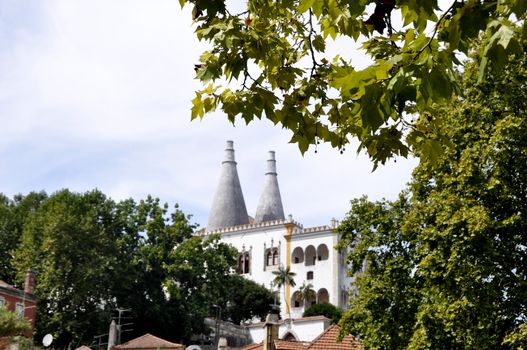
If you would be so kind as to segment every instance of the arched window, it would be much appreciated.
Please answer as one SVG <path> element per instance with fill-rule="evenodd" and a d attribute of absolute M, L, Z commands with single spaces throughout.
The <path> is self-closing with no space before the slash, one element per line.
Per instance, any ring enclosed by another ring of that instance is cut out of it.
<path fill-rule="evenodd" d="M 304 262 L 304 252 L 302 248 L 301 247 L 297 247 L 293 250 L 292 255 L 292 262 L 295 264 Z"/>
<path fill-rule="evenodd" d="M 238 267 L 237 269 L 238 273 L 243 274 L 244 268 L 244 258 L 243 254 L 239 256 L 238 261 Z"/>
<path fill-rule="evenodd" d="M 303 301 L 302 299 L 299 291 L 295 291 L 293 295 L 292 300 L 293 307 L 298 308 L 298 307 L 302 307 Z"/>
<path fill-rule="evenodd" d="M 317 296 L 315 292 L 311 293 L 309 293 L 309 294 L 306 301 L 305 309 L 307 309 L 313 305 L 317 304 L 316 303 L 316 300 Z"/>
<path fill-rule="evenodd" d="M 324 244 L 322 244 L 317 247 L 317 252 L 318 260 L 327 260 L 329 256 L 329 251 L 326 245 Z"/>
<path fill-rule="evenodd" d="M 316 254 L 316 250 L 314 246 L 310 245 L 305 249 L 305 265 L 308 266 L 315 265 L 317 257 Z"/>
<path fill-rule="evenodd" d="M 244 273 L 250 273 L 250 257 L 248 252 L 243 256 L 245 257 L 244 266 Z"/>
<path fill-rule="evenodd" d="M 308 271 L 307 274 L 306 279 L 309 280 L 313 280 L 314 276 L 314 272 L 312 271 Z"/>
<path fill-rule="evenodd" d="M 278 261 L 279 257 L 278 250 L 276 249 L 274 249 L 273 256 L 273 265 L 278 265 L 279 262 Z"/>
<path fill-rule="evenodd" d="M 241 274 L 245 274 L 250 273 L 250 256 L 249 252 L 242 252 L 239 257 L 238 260 L 238 265 L 237 272 Z"/>
<path fill-rule="evenodd" d="M 273 264 L 273 255 L 271 250 L 270 249 L 267 253 L 266 265 L 268 266 L 272 266 Z"/>
<path fill-rule="evenodd" d="M 329 302 L 329 294 L 327 290 L 328 289 L 323 288 L 319 290 L 317 294 L 317 302 L 320 303 L 325 303 Z"/>

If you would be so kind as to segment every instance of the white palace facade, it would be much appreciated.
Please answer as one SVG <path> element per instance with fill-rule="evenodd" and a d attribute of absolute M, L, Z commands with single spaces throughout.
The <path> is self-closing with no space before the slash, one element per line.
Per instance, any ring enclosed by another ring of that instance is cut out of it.
<path fill-rule="evenodd" d="M 299 223 L 293 220 L 291 215 L 285 218 L 277 179 L 275 155 L 273 151 L 269 152 L 263 190 L 253 219 L 248 215 L 237 172 L 232 141 L 227 141 L 221 176 L 211 209 L 207 226 L 200 234 L 219 234 L 222 241 L 231 244 L 239 251 L 238 272 L 246 277 L 271 289 L 277 289 L 271 284 L 275 276 L 272 272 L 277 271 L 280 266 L 287 267 L 296 274 L 294 278 L 295 288 L 287 285 L 279 292 L 282 318 L 301 317 L 303 311 L 314 303 L 329 302 L 344 310 L 347 305 L 351 278 L 347 276 L 348 268 L 343 255 L 335 249 L 339 238 L 335 230 L 337 222 L 333 219 L 330 225 L 305 228 Z M 314 292 L 304 306 L 304 300 L 298 297 L 298 289 L 304 282 L 312 284 Z"/>

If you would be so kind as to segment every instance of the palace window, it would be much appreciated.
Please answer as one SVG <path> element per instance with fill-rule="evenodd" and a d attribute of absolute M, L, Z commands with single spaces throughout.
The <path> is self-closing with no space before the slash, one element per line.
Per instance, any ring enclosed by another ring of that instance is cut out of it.
<path fill-rule="evenodd" d="M 313 280 L 314 276 L 314 272 L 312 271 L 308 271 L 307 274 L 306 279 L 309 280 Z"/>
<path fill-rule="evenodd" d="M 273 253 L 273 265 L 278 265 L 278 260 L 279 256 L 278 251 L 276 248 Z"/>
<path fill-rule="evenodd" d="M 238 260 L 238 273 L 243 274 L 251 273 L 250 272 L 250 256 L 249 252 L 242 252 L 239 257 Z"/>
<path fill-rule="evenodd" d="M 275 266 L 279 265 L 279 252 L 277 247 L 272 247 L 274 248 L 267 249 L 266 252 L 266 266 Z"/>

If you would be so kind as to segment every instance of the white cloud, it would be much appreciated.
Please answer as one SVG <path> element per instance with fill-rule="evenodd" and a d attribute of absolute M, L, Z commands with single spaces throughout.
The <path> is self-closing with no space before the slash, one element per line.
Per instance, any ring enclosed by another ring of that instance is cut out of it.
<path fill-rule="evenodd" d="M 327 224 L 332 216 L 341 218 L 349 208 L 349 199 L 365 194 L 375 199 L 385 196 L 393 199 L 407 180 L 415 161 L 398 161 L 396 166 L 382 167 L 372 174 L 370 161 L 362 156 L 356 157 L 351 148 L 343 155 L 322 145 L 317 154 L 311 152 L 302 157 L 295 145 L 287 144 L 290 134 L 265 121 L 245 127 L 241 121 L 233 128 L 219 112 L 200 121 L 190 123 L 190 101 L 199 85 L 194 78 L 193 66 L 205 46 L 194 37 L 189 9 L 181 10 L 177 1 L 167 0 L 85 1 L 49 0 L 34 8 L 18 0 L 9 2 L 9 11 L 0 21 L 0 47 L 0 122 L 0 191 L 9 194 L 44 189 L 50 192 L 67 187 L 81 192 L 97 187 L 116 199 L 131 197 L 139 199 L 150 193 L 172 203 L 177 202 L 201 224 L 206 224 L 206 217 L 219 175 L 225 140 L 234 139 L 240 176 L 249 213 L 254 213 L 262 185 L 268 150 L 276 149 L 280 184 L 286 212 L 307 225 Z M 6 21 L 10 14 L 17 14 L 16 20 Z"/>

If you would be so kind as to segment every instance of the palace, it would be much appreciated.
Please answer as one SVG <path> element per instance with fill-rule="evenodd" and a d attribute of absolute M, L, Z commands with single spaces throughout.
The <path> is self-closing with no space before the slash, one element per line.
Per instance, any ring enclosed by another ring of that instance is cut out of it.
<path fill-rule="evenodd" d="M 272 272 L 278 270 L 279 266 L 289 267 L 295 274 L 295 288 L 287 285 L 280 292 L 281 315 L 283 319 L 301 317 L 303 311 L 314 303 L 329 302 L 343 309 L 347 306 L 351 278 L 347 276 L 348 267 L 343 254 L 335 249 L 339 237 L 334 230 L 338 224 L 334 218 L 330 225 L 304 228 L 301 223 L 294 221 L 291 215 L 285 217 L 277 178 L 275 152 L 270 151 L 264 180 L 264 184 L 254 218 L 248 215 L 237 171 L 232 141 L 227 141 L 220 179 L 210 212 L 207 226 L 201 234 L 220 234 L 223 241 L 234 246 L 239 251 L 238 272 L 248 278 L 273 289 L 272 281 L 276 277 Z M 314 293 L 304 302 L 299 296 L 298 289 L 304 282 L 312 284 Z"/>

